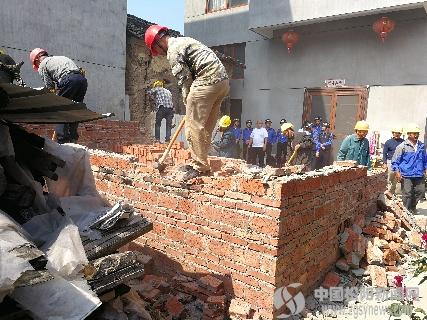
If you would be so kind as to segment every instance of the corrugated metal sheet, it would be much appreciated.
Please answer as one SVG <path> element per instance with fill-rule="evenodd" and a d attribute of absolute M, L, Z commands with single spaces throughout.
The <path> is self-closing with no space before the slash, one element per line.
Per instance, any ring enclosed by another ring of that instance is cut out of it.
<path fill-rule="evenodd" d="M 5 91 L 9 98 L 9 102 L 0 106 L 0 119 L 17 123 L 66 123 L 85 122 L 100 119 L 108 117 L 106 116 L 89 110 L 84 103 L 77 103 L 69 99 L 41 90 L 37 90 L 26 87 L 22 87 L 7 83 L 0 83 L 0 88 Z"/>

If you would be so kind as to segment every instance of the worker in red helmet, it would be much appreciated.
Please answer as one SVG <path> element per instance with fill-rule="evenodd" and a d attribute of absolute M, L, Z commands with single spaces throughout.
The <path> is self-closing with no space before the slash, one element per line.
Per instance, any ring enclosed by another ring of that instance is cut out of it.
<path fill-rule="evenodd" d="M 57 92 L 58 95 L 72 100 L 76 102 L 83 102 L 87 89 L 87 81 L 83 71 L 70 59 L 64 56 L 49 56 L 46 50 L 41 48 L 35 48 L 30 54 L 30 60 L 35 71 L 38 72 L 47 89 L 53 92 Z M 76 142 L 79 136 L 77 131 L 78 127 L 78 123 L 68 123 L 64 124 L 58 124 L 55 128 L 53 139 L 60 143 Z"/>
<path fill-rule="evenodd" d="M 197 40 L 187 37 L 175 37 L 170 34 L 168 28 L 157 25 L 151 25 L 145 33 L 145 42 L 153 56 L 161 55 L 166 57 L 169 62 L 173 75 L 178 79 L 178 84 L 182 89 L 183 100 L 186 107 L 186 136 L 192 155 L 191 164 L 184 167 L 185 174 L 182 180 L 186 181 L 210 172 L 210 167 L 207 158 L 213 131 L 220 114 L 221 103 L 229 91 L 229 79 L 225 68 L 215 53 Z"/>

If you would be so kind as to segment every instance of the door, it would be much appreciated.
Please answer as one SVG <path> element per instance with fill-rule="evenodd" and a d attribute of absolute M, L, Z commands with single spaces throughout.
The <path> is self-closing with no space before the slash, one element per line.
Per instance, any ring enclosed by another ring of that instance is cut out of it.
<path fill-rule="evenodd" d="M 302 119 L 303 121 L 307 120 L 312 121 L 314 117 L 321 116 L 324 121 L 328 121 L 331 125 L 331 129 L 335 136 L 332 147 L 333 157 L 335 159 L 343 139 L 348 135 L 353 133 L 356 121 L 366 119 L 368 89 L 365 87 L 347 87 L 343 88 L 321 88 L 305 89 L 304 98 L 304 109 Z"/>

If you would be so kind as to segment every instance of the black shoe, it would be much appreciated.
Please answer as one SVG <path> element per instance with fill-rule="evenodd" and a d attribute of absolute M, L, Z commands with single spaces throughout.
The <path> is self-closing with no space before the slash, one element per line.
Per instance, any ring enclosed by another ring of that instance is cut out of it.
<path fill-rule="evenodd" d="M 192 179 L 203 176 L 206 176 L 210 174 L 210 171 L 205 172 L 201 172 L 191 167 L 191 169 L 187 170 L 183 177 L 182 178 L 182 182 L 186 182 Z"/>
<path fill-rule="evenodd" d="M 178 171 L 182 172 L 186 172 L 193 169 L 193 167 L 192 166 L 187 164 L 187 165 L 180 166 L 177 170 Z"/>

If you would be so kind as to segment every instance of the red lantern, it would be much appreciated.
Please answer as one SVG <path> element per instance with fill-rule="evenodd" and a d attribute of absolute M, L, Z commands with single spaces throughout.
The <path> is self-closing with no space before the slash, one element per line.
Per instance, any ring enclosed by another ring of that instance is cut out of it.
<path fill-rule="evenodd" d="M 379 36 L 382 42 L 384 42 L 389 33 L 394 30 L 395 25 L 395 21 L 392 20 L 387 17 L 383 17 L 373 23 L 373 31 L 377 33 Z"/>
<path fill-rule="evenodd" d="M 282 41 L 286 44 L 288 51 L 289 55 L 291 52 L 291 50 L 295 44 L 299 41 L 299 35 L 295 32 L 293 30 L 289 30 L 282 35 Z"/>

